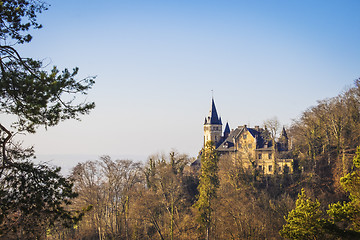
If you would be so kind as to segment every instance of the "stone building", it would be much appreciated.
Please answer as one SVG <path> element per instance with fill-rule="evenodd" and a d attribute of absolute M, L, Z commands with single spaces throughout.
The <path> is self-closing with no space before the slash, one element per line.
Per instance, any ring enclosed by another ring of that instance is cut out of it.
<path fill-rule="evenodd" d="M 204 127 L 204 144 L 208 141 L 214 142 L 217 150 L 221 156 L 222 159 L 229 159 L 235 163 L 233 164 L 240 164 L 247 169 L 256 168 L 266 174 L 282 173 L 286 170 L 290 174 L 293 170 L 293 159 L 289 158 L 290 154 L 289 149 L 289 140 L 285 128 L 282 129 L 281 136 L 276 140 L 271 138 L 269 131 L 258 126 L 251 128 L 246 125 L 239 126 L 231 131 L 228 123 L 226 123 L 224 131 L 222 133 L 222 122 L 220 117 L 218 116 L 214 101 L 214 99 L 212 99 L 209 115 L 205 118 Z M 200 166 L 200 157 L 191 165 L 194 166 Z"/>

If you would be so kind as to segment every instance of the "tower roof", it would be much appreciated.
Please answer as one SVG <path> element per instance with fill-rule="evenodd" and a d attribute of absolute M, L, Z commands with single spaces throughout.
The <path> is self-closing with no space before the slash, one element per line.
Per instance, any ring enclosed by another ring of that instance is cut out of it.
<path fill-rule="evenodd" d="M 281 137 L 285 137 L 283 138 L 288 139 L 287 133 L 286 132 L 285 127 L 283 127 L 281 135 Z"/>
<path fill-rule="evenodd" d="M 218 117 L 217 111 L 215 105 L 214 100 L 212 97 L 212 101 L 208 117 L 206 118 L 205 119 L 205 123 L 203 124 L 218 124 L 222 125 L 221 118 Z"/>
<path fill-rule="evenodd" d="M 224 131 L 224 135 L 228 133 L 230 133 L 230 128 L 228 123 L 227 121 Z"/>

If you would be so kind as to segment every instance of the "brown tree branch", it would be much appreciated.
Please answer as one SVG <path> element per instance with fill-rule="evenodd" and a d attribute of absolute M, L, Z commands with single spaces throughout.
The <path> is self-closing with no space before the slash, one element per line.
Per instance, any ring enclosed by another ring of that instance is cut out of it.
<path fill-rule="evenodd" d="M 6 153 L 6 145 L 8 141 L 9 141 L 12 136 L 11 132 L 5 128 L 1 123 L 0 126 L 1 131 L 3 131 L 8 135 L 3 139 L 1 139 L 1 142 L 0 142 L 2 146 L 1 145 L 2 157 L 2 165 L 0 173 L 0 177 L 2 174 L 6 164 L 8 163 L 8 159 Z"/>

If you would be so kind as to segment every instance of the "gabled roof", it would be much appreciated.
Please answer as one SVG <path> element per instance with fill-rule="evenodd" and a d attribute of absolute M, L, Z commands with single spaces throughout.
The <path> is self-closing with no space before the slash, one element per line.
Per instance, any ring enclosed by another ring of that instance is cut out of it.
<path fill-rule="evenodd" d="M 236 149 L 234 145 L 234 138 L 238 138 L 236 137 L 240 134 L 243 129 L 238 127 L 234 130 L 230 132 L 229 136 L 218 146 L 217 150 L 221 152 L 222 151 L 234 151 Z"/>
<path fill-rule="evenodd" d="M 214 100 L 212 97 L 212 101 L 208 117 L 204 119 L 206 120 L 205 121 L 204 125 L 207 124 L 218 124 L 222 125 L 221 118 L 218 117 L 217 111 L 215 105 Z"/>
<path fill-rule="evenodd" d="M 256 139 L 256 149 L 261 150 L 271 150 L 271 142 L 268 142 L 262 137 L 261 132 L 263 131 L 262 129 L 248 128 L 245 124 L 244 126 L 240 126 L 230 132 L 229 136 L 221 143 L 217 149 L 220 152 L 231 152 L 236 150 L 236 146 L 234 146 L 234 139 L 237 139 L 243 132 L 248 131 L 251 135 L 253 137 Z M 267 147 L 265 147 L 265 144 L 267 144 Z"/>
<path fill-rule="evenodd" d="M 252 128 L 246 128 L 254 138 L 261 133 L 258 132 L 258 131 Z"/>

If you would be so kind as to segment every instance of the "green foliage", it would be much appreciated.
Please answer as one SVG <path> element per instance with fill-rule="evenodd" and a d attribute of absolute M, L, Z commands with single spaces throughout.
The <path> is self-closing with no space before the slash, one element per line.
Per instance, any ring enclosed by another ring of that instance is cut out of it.
<path fill-rule="evenodd" d="M 360 199 L 360 169 L 359 171 L 360 163 L 360 147 L 357 147 L 356 154 L 353 159 L 353 167 L 355 168 L 353 172 L 347 174 L 343 177 L 340 179 L 340 183 L 344 190 L 350 193 L 350 199 L 354 201 L 359 201 Z"/>
<path fill-rule="evenodd" d="M 354 167 L 359 168 L 360 168 L 360 146 L 358 146 L 356 150 L 356 154 L 353 159 L 353 161 Z"/>
<path fill-rule="evenodd" d="M 352 221 L 350 220 L 359 213 L 358 209 L 350 202 L 346 202 L 340 203 L 341 202 L 337 202 L 329 205 L 329 209 L 327 211 L 328 214 L 331 218 L 333 223 L 337 223 L 343 221 Z"/>
<path fill-rule="evenodd" d="M 72 185 L 70 181 L 60 175 L 60 168 L 52 168 L 46 165 L 40 164 L 36 165 L 30 161 L 13 162 L 11 168 L 7 168 L 0 180 L 0 236 L 6 236 L 7 239 L 18 238 L 24 235 L 28 238 L 37 238 L 44 234 L 49 226 L 54 226 L 55 223 L 59 221 L 65 226 L 69 227 L 76 223 L 82 217 L 82 213 L 73 214 L 65 210 L 65 205 L 70 204 L 70 200 L 78 195 L 72 191 Z"/>
<path fill-rule="evenodd" d="M 314 202 L 307 198 L 303 189 L 296 203 L 296 208 L 290 212 L 286 219 L 287 223 L 280 232 L 281 236 L 293 239 L 315 239 L 322 235 L 326 234 L 327 238 L 356 239 L 360 238 L 360 171 L 356 168 L 359 166 L 360 156 L 360 147 L 357 147 L 356 155 L 354 156 L 353 161 L 354 171 L 345 175 L 340 181 L 343 189 L 349 193 L 349 201 L 339 202 L 333 203 L 329 205 L 327 212 L 329 219 L 325 219 L 321 218 L 320 204 L 318 201 Z"/>
<path fill-rule="evenodd" d="M 80 115 L 86 114 L 96 106 L 93 102 L 80 101 L 77 99 L 78 95 L 85 95 L 90 90 L 94 83 L 94 78 L 90 77 L 80 80 L 76 80 L 78 69 L 60 71 L 54 66 L 50 71 L 46 71 L 42 61 L 22 57 L 15 48 L 19 44 L 29 43 L 33 37 L 28 33 L 31 29 L 38 29 L 43 26 L 37 22 L 37 15 L 48 8 L 46 4 L 38 0 L 0 0 L 0 113 L 12 115 L 18 117 L 11 127 L 18 131 L 34 133 L 38 126 L 53 126 L 66 119 L 79 119 Z M 44 235 L 49 228 L 60 222 L 68 227 L 76 223 L 82 215 L 81 211 L 74 215 L 65 208 L 76 195 L 72 190 L 72 183 L 60 175 L 60 169 L 50 167 L 44 164 L 35 164 L 31 162 L 34 152 L 32 148 L 26 149 L 14 143 L 12 131 L 0 124 L 0 237 L 8 239 L 37 239 Z"/>
<path fill-rule="evenodd" d="M 323 234 L 322 228 L 323 222 L 321 218 L 322 213 L 320 209 L 320 204 L 318 200 L 314 202 L 306 196 L 304 188 L 302 189 L 296 201 L 296 208 L 289 212 L 288 217 L 285 217 L 287 224 L 284 225 L 282 230 L 280 232 L 280 236 L 291 239 L 316 239 Z"/>
<path fill-rule="evenodd" d="M 37 14 L 47 9 L 47 5 L 41 1 L 35 0 L 5 0 L 0 2 L 0 18 L 1 16 L 0 28 L 0 113 L 13 114 L 19 118 L 13 125 L 20 131 L 35 132 L 35 128 L 40 125 L 49 126 L 53 126 L 59 123 L 59 121 L 69 119 L 78 119 L 79 115 L 86 114 L 96 106 L 93 102 L 77 101 L 77 95 L 84 95 L 90 90 L 94 83 L 94 77 L 89 77 L 78 81 L 75 78 L 78 73 L 78 68 L 74 68 L 72 72 L 66 69 L 60 72 L 55 66 L 49 71 L 45 71 L 43 65 L 42 61 L 22 57 L 15 48 L 16 45 L 30 42 L 32 36 L 26 33 L 32 27 L 37 29 L 42 27 L 37 21 Z"/>
<path fill-rule="evenodd" d="M 341 178 L 341 185 L 345 191 L 349 192 L 349 197 L 350 201 L 341 203 L 339 202 L 329 205 L 329 209 L 327 212 L 330 217 L 331 223 L 342 229 L 343 233 L 345 234 L 349 232 L 353 234 L 358 233 L 357 237 L 360 236 L 360 172 L 358 168 L 360 160 L 360 147 L 357 147 L 356 154 L 353 159 L 353 164 L 356 169 L 352 172 L 347 174 Z"/>
<path fill-rule="evenodd" d="M 218 164 L 219 158 L 213 142 L 209 141 L 206 144 L 201 157 L 201 171 L 199 179 L 199 184 L 198 188 L 199 194 L 198 199 L 194 206 L 198 211 L 199 215 L 198 220 L 202 227 L 206 229 L 208 236 L 211 223 L 211 214 L 213 210 L 211 206 L 211 201 L 218 196 L 217 195 L 216 192 L 219 186 L 218 169 Z"/>
<path fill-rule="evenodd" d="M 89 113 L 90 110 L 95 107 L 95 103 L 77 103 L 74 94 L 86 94 L 86 91 L 90 89 L 94 83 L 93 78 L 87 78 L 76 82 L 75 77 L 78 72 L 77 67 L 71 73 L 66 69 L 60 74 L 58 69 L 55 67 L 48 73 L 45 71 L 41 70 L 41 62 L 28 59 L 22 63 L 16 58 L 11 61 L 5 62 L 0 62 L 3 67 L 1 72 L 0 93 L 0 112 L 17 115 L 18 119 L 14 126 L 21 131 L 35 132 L 36 125 L 52 126 L 57 125 L 59 121 L 73 118 L 78 120 L 78 115 Z"/>
<path fill-rule="evenodd" d="M 10 38 L 15 40 L 19 43 L 30 42 L 33 37 L 29 34 L 25 34 L 26 31 L 30 30 L 31 27 L 38 29 L 42 27 L 42 25 L 38 23 L 36 18 L 37 14 L 42 12 L 43 10 L 47 10 L 47 4 L 43 2 L 36 0 L 0 0 L 0 16 L 1 20 L 0 27 L 0 39 L 3 40 Z"/>

